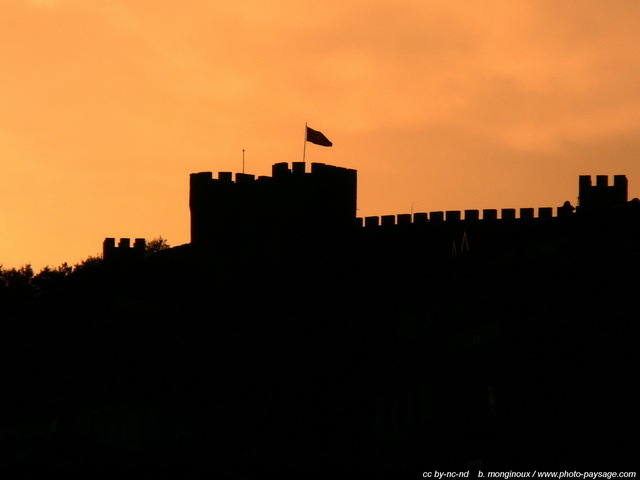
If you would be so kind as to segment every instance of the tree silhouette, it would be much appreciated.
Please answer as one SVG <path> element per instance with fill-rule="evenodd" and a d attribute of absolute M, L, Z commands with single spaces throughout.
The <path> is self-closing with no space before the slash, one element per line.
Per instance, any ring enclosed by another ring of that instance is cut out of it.
<path fill-rule="evenodd" d="M 168 241 L 161 236 L 159 236 L 147 242 L 145 252 L 147 256 L 170 248 Z"/>

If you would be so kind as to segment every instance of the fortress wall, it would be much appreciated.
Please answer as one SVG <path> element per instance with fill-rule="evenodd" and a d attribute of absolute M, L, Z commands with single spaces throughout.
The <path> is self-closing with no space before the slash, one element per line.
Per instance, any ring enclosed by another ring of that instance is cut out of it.
<path fill-rule="evenodd" d="M 567 218 L 554 214 L 554 207 L 528 208 L 514 209 L 515 208 L 454 211 L 420 212 L 413 214 L 374 216 L 356 219 L 355 225 L 360 233 L 359 248 L 375 258 L 380 252 L 393 252 L 394 257 L 399 264 L 413 263 L 433 266 L 434 259 L 460 255 L 469 252 L 482 252 L 486 253 L 515 252 L 528 248 L 533 243 L 561 235 Z M 564 212 L 560 206 L 558 213 Z"/>
<path fill-rule="evenodd" d="M 482 211 L 482 219 L 479 210 L 451 211 L 445 211 L 421 212 L 413 214 L 406 214 L 375 216 L 371 216 L 363 218 L 358 218 L 356 224 L 368 228 L 387 228 L 396 226 L 450 224 L 450 225 L 461 224 L 498 222 L 529 221 L 542 221 L 562 216 L 558 214 L 554 217 L 552 207 L 539 207 L 537 214 L 535 208 L 522 208 L 518 210 L 511 208 L 502 209 L 499 217 L 497 209 L 486 209 Z M 559 211 L 563 207 L 558 207 Z"/>
<path fill-rule="evenodd" d="M 385 215 L 381 217 L 366 217 L 363 223 L 365 228 L 400 226 L 424 224 L 454 224 L 458 222 L 511 222 L 515 221 L 524 222 L 532 221 L 537 222 L 558 218 L 565 218 L 573 213 L 574 209 L 569 204 L 561 207 L 557 207 L 555 217 L 553 207 L 538 207 L 536 216 L 536 209 L 530 207 L 517 209 L 512 208 L 494 209 L 484 209 L 481 216 L 479 210 L 449 211 L 435 211 L 427 213 L 423 212 L 413 214 Z M 609 208 L 626 204 L 628 200 L 628 181 L 625 175 L 613 175 L 613 184 L 609 185 L 610 178 L 605 175 L 596 175 L 596 185 L 592 185 L 592 176 L 582 174 L 579 178 L 579 209 L 586 212 L 597 209 Z"/>

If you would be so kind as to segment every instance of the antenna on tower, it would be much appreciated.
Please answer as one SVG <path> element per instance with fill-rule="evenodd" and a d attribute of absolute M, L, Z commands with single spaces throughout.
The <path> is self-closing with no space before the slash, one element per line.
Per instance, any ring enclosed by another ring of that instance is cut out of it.
<path fill-rule="evenodd" d="M 244 175 L 245 171 L 245 149 L 242 149 L 242 172 Z"/>

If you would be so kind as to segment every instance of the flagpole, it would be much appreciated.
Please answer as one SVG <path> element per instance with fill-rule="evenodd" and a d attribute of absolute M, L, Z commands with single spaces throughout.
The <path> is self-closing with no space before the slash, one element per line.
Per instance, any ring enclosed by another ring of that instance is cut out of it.
<path fill-rule="evenodd" d="M 306 161 L 306 152 L 307 134 L 307 122 L 305 122 L 305 133 L 304 138 L 303 157 L 303 163 L 307 162 Z"/>

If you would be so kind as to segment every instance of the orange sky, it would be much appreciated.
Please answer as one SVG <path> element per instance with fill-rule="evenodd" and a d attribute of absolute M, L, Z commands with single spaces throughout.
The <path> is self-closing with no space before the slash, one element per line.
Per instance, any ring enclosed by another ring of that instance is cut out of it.
<path fill-rule="evenodd" d="M 6 0 L 0 1 L 0 263 L 6 268 L 32 263 L 35 269 L 78 261 L 100 252 L 103 237 L 163 237 L 173 246 L 189 242 L 188 182 L 191 171 L 241 171 L 242 149 L 246 149 L 246 172 L 266 176 L 274 162 L 301 160 L 305 121 L 334 141 L 332 149 L 308 144 L 307 160 L 358 169 L 360 216 L 437 210 L 558 206 L 567 199 L 576 204 L 578 174 L 627 174 L 632 198 L 640 195 L 640 1 L 582 0 L 387 1 L 369 0 L 306 2 L 295 0 L 262 1 L 162 0 Z"/>

